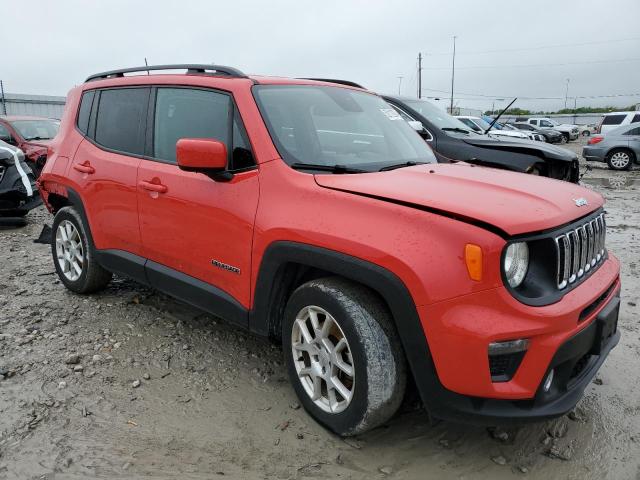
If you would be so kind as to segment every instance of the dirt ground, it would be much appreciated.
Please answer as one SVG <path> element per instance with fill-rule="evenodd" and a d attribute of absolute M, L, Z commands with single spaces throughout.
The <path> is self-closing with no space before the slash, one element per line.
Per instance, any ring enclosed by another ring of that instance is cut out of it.
<path fill-rule="evenodd" d="M 608 246 L 622 261 L 623 297 L 620 321 L 621 339 L 575 411 L 562 419 L 515 430 L 490 430 L 442 422 L 432 426 L 422 409 L 407 409 L 382 428 L 346 442 L 322 429 L 300 408 L 286 377 L 281 349 L 158 293 L 118 277 L 104 293 L 84 297 L 69 293 L 56 279 L 48 245 L 32 243 L 50 217 L 43 208 L 30 213 L 27 227 L 0 230 L 0 479 L 173 478 L 187 479 L 234 478 L 424 478 L 640 479 L 640 168 L 619 174 L 599 165 L 584 176 L 584 183 L 608 198 Z M 581 149 L 575 141 L 568 148 Z"/>

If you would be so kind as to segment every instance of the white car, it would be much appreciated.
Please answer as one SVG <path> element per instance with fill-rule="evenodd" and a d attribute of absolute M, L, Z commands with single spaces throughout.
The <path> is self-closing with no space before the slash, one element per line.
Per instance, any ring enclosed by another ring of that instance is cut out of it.
<path fill-rule="evenodd" d="M 461 122 L 474 131 L 484 134 L 489 128 L 490 124 L 478 117 L 472 116 L 456 116 Z M 520 131 L 512 130 L 500 130 L 493 128 L 487 133 L 493 137 L 499 137 L 501 136 L 505 137 L 525 139 L 530 140 L 534 140 L 532 134 Z"/>
<path fill-rule="evenodd" d="M 524 120 L 525 122 L 540 128 L 550 128 L 559 131 L 563 134 L 565 140 L 568 141 L 577 139 L 579 135 L 579 126 L 572 124 L 561 124 L 554 120 L 546 117 L 535 117 Z"/>
<path fill-rule="evenodd" d="M 633 123 L 640 122 L 640 112 L 636 111 L 629 111 L 625 112 L 614 112 L 606 113 L 601 120 L 596 128 L 596 132 L 602 134 L 619 127 Z"/>

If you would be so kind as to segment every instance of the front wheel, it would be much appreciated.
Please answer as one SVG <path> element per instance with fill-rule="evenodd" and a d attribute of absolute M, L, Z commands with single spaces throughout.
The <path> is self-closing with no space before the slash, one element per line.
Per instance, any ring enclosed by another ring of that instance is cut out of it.
<path fill-rule="evenodd" d="M 292 384 L 304 408 L 320 423 L 339 435 L 346 436 L 359 434 L 378 426 L 392 417 L 402 402 L 406 384 L 406 369 L 404 355 L 390 314 L 386 306 L 375 294 L 364 287 L 337 277 L 329 277 L 308 282 L 298 288 L 289 299 L 282 326 L 283 345 L 285 360 Z"/>

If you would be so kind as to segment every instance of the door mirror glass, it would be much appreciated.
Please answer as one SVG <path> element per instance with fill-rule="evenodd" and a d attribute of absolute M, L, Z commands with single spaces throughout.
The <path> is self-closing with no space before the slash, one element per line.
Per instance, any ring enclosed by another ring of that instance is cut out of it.
<path fill-rule="evenodd" d="M 212 139 L 192 138 L 181 138 L 176 145 L 176 154 L 178 166 L 183 170 L 192 171 L 221 171 L 226 169 L 228 156 L 225 144 L 217 140 Z"/>

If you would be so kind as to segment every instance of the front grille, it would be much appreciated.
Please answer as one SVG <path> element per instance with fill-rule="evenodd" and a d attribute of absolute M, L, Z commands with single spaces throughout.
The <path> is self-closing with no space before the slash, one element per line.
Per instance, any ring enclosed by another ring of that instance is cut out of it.
<path fill-rule="evenodd" d="M 6 167 L 2 166 L 0 166 L 0 182 L 1 182 L 3 178 L 5 173 Z"/>
<path fill-rule="evenodd" d="M 596 266 L 603 260 L 605 252 L 605 239 L 606 225 L 604 212 L 593 219 L 555 238 L 555 242 L 557 254 L 557 289 L 563 289 L 575 282 Z"/>

